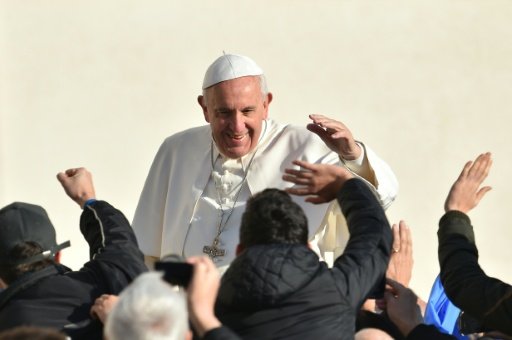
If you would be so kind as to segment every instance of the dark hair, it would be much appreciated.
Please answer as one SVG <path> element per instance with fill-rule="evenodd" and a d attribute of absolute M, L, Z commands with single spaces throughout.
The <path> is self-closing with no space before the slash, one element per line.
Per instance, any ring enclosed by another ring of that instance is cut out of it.
<path fill-rule="evenodd" d="M 284 191 L 277 189 L 265 189 L 248 200 L 245 211 L 242 218 L 240 233 L 240 244 L 245 247 L 249 247 L 253 245 L 262 244 L 278 243 L 283 244 L 307 244 L 308 240 L 308 222 L 303 210 L 297 203 L 293 202 L 289 194 Z"/>
<path fill-rule="evenodd" d="M 54 263 L 54 261 L 50 259 L 46 259 L 33 263 L 16 265 L 0 264 L 0 276 L 6 284 L 10 284 L 22 275 L 28 272 L 34 272 L 44 268 Z M 11 249 L 8 254 L 8 258 L 13 262 L 28 258 L 40 254 L 43 250 L 41 246 L 37 243 L 32 241 L 26 241 L 28 242 L 20 243 Z"/>
<path fill-rule="evenodd" d="M 1 332 L 0 333 L 0 340 L 66 340 L 67 336 L 56 329 L 39 327 L 33 326 L 20 326 Z"/>

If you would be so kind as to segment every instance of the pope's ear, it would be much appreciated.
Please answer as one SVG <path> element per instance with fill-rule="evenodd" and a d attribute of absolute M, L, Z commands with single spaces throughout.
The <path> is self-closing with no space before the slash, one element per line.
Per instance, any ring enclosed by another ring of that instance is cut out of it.
<path fill-rule="evenodd" d="M 267 105 L 269 105 L 273 99 L 273 94 L 270 92 L 267 93 L 267 99 L 266 97 L 267 101 Z"/>
<path fill-rule="evenodd" d="M 268 117 L 268 112 L 269 106 L 273 98 L 273 96 L 271 92 L 268 92 L 264 101 L 264 119 L 267 119 Z"/>
<path fill-rule="evenodd" d="M 205 121 L 209 123 L 209 118 L 207 108 L 203 95 L 199 95 L 197 98 L 197 100 L 198 104 L 201 106 L 203 113 Z"/>

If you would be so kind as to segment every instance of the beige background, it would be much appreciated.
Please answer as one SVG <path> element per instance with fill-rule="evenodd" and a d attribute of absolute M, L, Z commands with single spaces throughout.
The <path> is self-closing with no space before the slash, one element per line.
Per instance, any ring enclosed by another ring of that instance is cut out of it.
<path fill-rule="evenodd" d="M 98 198 L 106 199 L 126 213 L 131 220 L 145 177 L 157 148 L 166 136 L 185 128 L 205 123 L 196 100 L 206 67 L 224 51 L 250 55 L 265 69 L 274 98 L 270 114 L 279 121 L 306 124 L 309 113 L 322 113 L 346 122 L 357 138 L 366 142 L 394 168 L 401 185 L 398 199 L 388 211 L 390 221 L 408 220 L 414 233 L 415 270 L 412 286 L 425 298 L 438 269 L 436 229 L 447 191 L 465 162 L 483 151 L 493 151 L 495 161 L 488 183 L 495 188 L 471 215 L 475 226 L 482 264 L 488 273 L 512 283 L 510 242 L 512 234 L 507 213 L 512 184 L 509 180 L 512 164 L 509 127 L 512 99 L 512 1 L 319 1 L 291 0 L 269 1 L 133 1 L 5 0 L 0 2 L 0 207 L 16 199 L 45 205 L 58 231 L 59 241 L 71 239 L 73 247 L 64 251 L 63 261 L 77 270 L 89 254 L 78 230 L 79 208 L 67 198 L 54 176 L 68 167 L 87 166 L 94 174 Z"/>

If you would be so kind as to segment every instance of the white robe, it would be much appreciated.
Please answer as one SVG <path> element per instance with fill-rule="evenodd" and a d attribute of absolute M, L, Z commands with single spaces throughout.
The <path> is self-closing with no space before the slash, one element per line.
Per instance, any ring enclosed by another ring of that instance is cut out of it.
<path fill-rule="evenodd" d="M 211 237 L 191 240 L 186 237 L 197 213 L 197 205 L 211 178 L 212 167 L 211 160 L 211 130 L 209 124 L 180 132 L 168 137 L 161 146 L 154 160 L 147 178 L 134 216 L 133 225 L 141 250 L 148 256 L 161 257 L 169 254 L 192 255 L 202 254 L 184 254 L 185 242 L 198 242 L 197 249 L 201 249 L 203 245 L 210 245 L 212 241 Z M 282 125 L 268 119 L 266 132 L 259 141 L 258 148 L 246 180 L 246 184 L 250 196 L 266 188 L 276 188 L 283 189 L 293 185 L 282 180 L 284 169 L 292 166 L 292 161 L 298 159 L 313 163 L 326 163 L 346 166 L 355 173 L 359 175 L 346 161 L 342 163 L 336 153 L 332 152 L 318 136 L 305 128 L 288 125 Z M 342 253 L 348 237 L 348 231 L 345 220 L 336 204 L 325 204 L 315 205 L 304 202 L 304 198 L 293 196 L 294 200 L 303 208 L 308 218 L 310 238 L 322 258 L 330 262 Z M 371 166 L 363 170 L 365 178 L 376 184 L 375 192 L 384 208 L 388 207 L 396 196 L 398 188 L 397 180 L 389 166 L 367 147 L 363 146 L 365 154 L 365 162 Z M 229 223 L 240 226 L 240 214 L 234 214 Z M 225 244 L 227 250 L 233 252 L 238 240 L 233 244 Z M 245 169 L 249 160 L 247 156 L 242 159 Z M 211 225 L 213 231 L 218 225 Z M 241 210 L 246 202 L 242 201 Z"/>

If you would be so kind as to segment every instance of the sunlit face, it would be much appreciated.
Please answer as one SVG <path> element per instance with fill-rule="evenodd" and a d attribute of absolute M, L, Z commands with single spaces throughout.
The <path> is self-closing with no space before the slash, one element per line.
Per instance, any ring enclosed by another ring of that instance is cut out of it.
<path fill-rule="evenodd" d="M 202 95 L 197 99 L 202 106 L 205 119 L 210 125 L 213 137 L 220 152 L 224 155 L 230 158 L 238 158 L 247 154 L 256 147 L 262 131 L 263 121 L 268 117 L 268 107 L 272 97 L 270 93 L 264 97 L 261 91 L 259 77 L 248 76 L 225 81 L 217 84 L 208 89 L 206 93 L 206 107 L 202 103 Z"/>

